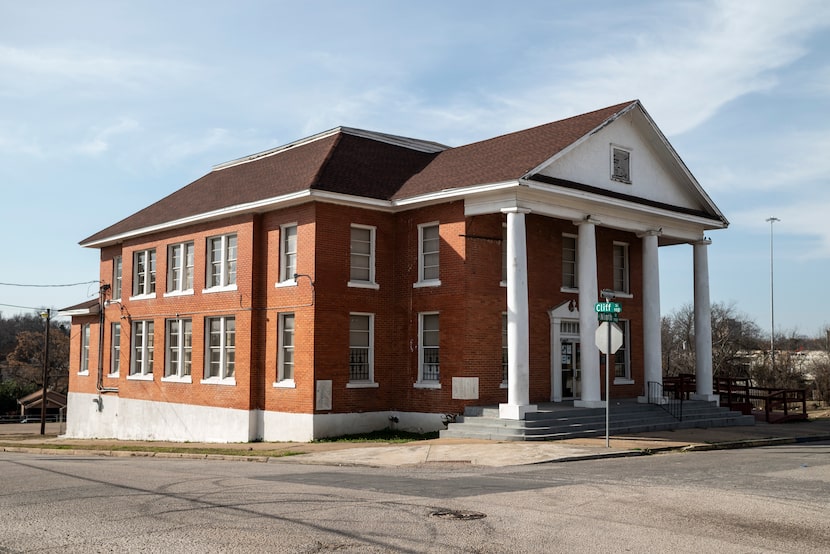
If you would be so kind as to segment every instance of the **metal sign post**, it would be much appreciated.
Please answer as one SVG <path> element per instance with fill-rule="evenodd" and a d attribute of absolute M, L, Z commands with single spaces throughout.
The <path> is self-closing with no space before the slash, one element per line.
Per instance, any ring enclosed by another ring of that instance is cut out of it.
<path fill-rule="evenodd" d="M 618 315 L 622 310 L 621 305 L 610 300 L 616 296 L 612 290 L 602 289 L 601 294 L 605 301 L 596 303 L 595 310 L 601 323 L 596 333 L 595 340 L 597 346 L 605 355 L 605 385 L 606 407 L 605 436 L 606 448 L 610 448 L 610 356 L 616 352 L 622 345 L 622 332 L 615 324 L 618 320 Z M 603 326 L 607 327 L 603 333 Z M 606 338 L 606 341 L 601 340 Z"/>

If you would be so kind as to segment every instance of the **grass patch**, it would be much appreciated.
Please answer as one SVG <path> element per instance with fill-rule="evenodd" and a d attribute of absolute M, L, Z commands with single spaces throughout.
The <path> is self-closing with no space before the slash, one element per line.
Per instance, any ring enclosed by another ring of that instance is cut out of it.
<path fill-rule="evenodd" d="M 324 443 L 331 442 L 372 442 L 395 443 L 405 443 L 426 440 L 435 439 L 439 437 L 439 431 L 423 433 L 417 433 L 387 429 L 365 433 L 355 434 L 319 439 L 312 442 Z"/>

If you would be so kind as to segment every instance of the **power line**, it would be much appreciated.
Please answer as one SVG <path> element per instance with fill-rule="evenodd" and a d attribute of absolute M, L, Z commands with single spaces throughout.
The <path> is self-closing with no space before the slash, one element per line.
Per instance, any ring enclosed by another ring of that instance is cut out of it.
<path fill-rule="evenodd" d="M 22 309 L 39 311 L 44 309 L 43 307 L 39 307 L 39 308 L 28 306 L 24 306 L 8 304 L 0 303 L 0 307 L 8 307 Z"/>
<path fill-rule="evenodd" d="M 22 287 L 41 288 L 52 288 L 71 287 L 75 286 L 86 285 L 101 282 L 98 280 L 94 280 L 96 281 L 91 281 L 75 283 L 65 284 L 30 284 L 10 283 L 6 283 L 0 282 L 0 286 Z"/>

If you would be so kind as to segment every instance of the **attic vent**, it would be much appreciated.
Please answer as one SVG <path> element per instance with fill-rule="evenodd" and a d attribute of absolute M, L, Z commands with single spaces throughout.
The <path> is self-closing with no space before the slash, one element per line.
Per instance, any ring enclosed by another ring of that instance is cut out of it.
<path fill-rule="evenodd" d="M 612 170 L 611 179 L 617 181 L 629 184 L 631 183 L 630 170 L 630 152 L 621 148 L 616 147 L 612 147 Z"/>

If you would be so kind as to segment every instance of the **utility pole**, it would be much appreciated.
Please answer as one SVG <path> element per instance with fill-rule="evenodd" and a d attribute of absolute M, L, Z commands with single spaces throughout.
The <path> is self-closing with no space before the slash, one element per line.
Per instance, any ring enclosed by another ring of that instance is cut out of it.
<path fill-rule="evenodd" d="M 773 373 L 775 370 L 775 354 L 774 323 L 774 290 L 773 281 L 774 277 L 773 252 L 773 224 L 781 220 L 775 217 L 771 217 L 765 220 L 770 224 L 770 301 L 771 323 L 770 346 L 771 366 Z"/>
<path fill-rule="evenodd" d="M 47 402 L 48 369 L 49 361 L 49 336 L 50 326 L 51 310 L 47 308 L 44 312 L 41 312 L 41 317 L 45 318 L 45 334 L 44 357 L 42 381 L 43 385 L 41 403 L 41 412 L 40 421 L 41 425 L 40 430 L 40 435 L 45 435 L 46 410 Z"/>

